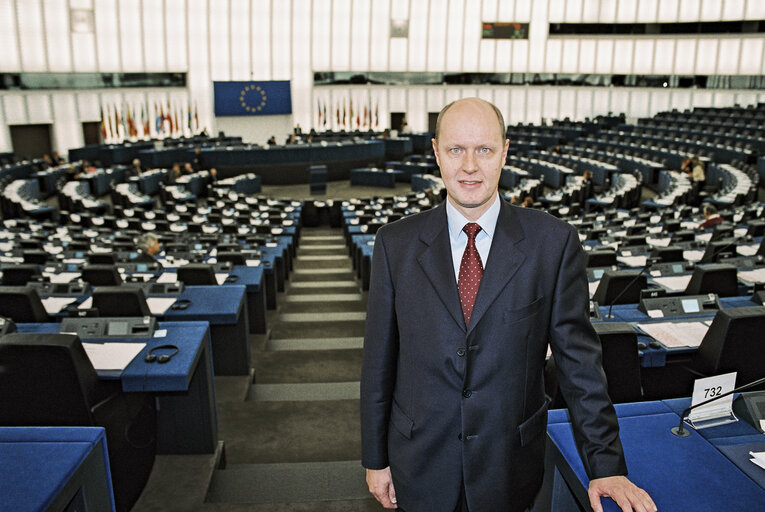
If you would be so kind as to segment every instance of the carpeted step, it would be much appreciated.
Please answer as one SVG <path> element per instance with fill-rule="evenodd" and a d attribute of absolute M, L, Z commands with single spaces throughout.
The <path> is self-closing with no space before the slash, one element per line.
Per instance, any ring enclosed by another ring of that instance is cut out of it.
<path fill-rule="evenodd" d="M 345 460 L 328 462 L 265 464 L 244 464 L 230 465 L 225 469 L 215 471 L 207 497 L 207 502 L 247 503 L 258 504 L 300 502 L 313 502 L 325 500 L 359 500 L 358 507 L 337 509 L 329 508 L 305 509 L 292 508 L 288 510 L 340 510 L 353 511 L 380 510 L 380 506 L 370 499 L 364 471 L 360 464 L 360 460 Z"/>
<path fill-rule="evenodd" d="M 306 256 L 329 255 L 335 255 L 348 256 L 350 250 L 343 244 L 319 244 L 315 245 L 311 245 L 303 247 L 298 247 L 296 254 L 299 257 Z"/>
<path fill-rule="evenodd" d="M 262 402 L 285 401 L 316 401 L 339 400 L 358 400 L 360 396 L 360 385 L 358 381 L 332 383 L 328 382 L 318 383 L 267 384 L 257 384 L 252 386 L 249 395 L 249 400 Z"/>
<path fill-rule="evenodd" d="M 353 320 L 351 321 L 315 322 L 275 322 L 271 328 L 271 338 L 275 339 L 306 338 L 331 338 L 364 337 L 365 323 L 364 321 Z"/>
<path fill-rule="evenodd" d="M 355 302 L 364 300 L 364 295 L 361 293 L 320 293 L 307 295 L 291 293 L 283 296 L 281 299 L 282 304 L 291 303 L 331 302 L 346 303 L 351 302 Z"/>
<path fill-rule="evenodd" d="M 363 337 L 348 337 L 344 338 L 313 338 L 269 339 L 266 343 L 266 350 L 271 351 L 282 351 L 327 350 L 352 349 L 359 349 L 363 348 Z"/>
<path fill-rule="evenodd" d="M 279 319 L 280 322 L 302 323 L 331 323 L 339 321 L 360 321 L 364 322 L 366 318 L 366 310 L 362 311 L 347 311 L 331 313 L 331 314 L 320 312 L 286 313 L 280 312 Z"/>
<path fill-rule="evenodd" d="M 348 270 L 352 269 L 352 260 L 345 254 L 338 254 L 334 255 L 300 255 L 295 258 L 294 263 L 295 269 L 343 269 Z"/>
<path fill-rule="evenodd" d="M 309 267 L 305 268 L 295 268 L 290 276 L 290 283 L 300 282 L 321 281 L 328 281 L 347 280 L 354 281 L 356 276 L 354 270 L 347 268 L 331 268 L 321 269 Z"/>
<path fill-rule="evenodd" d="M 253 354 L 253 365 L 255 369 L 255 384 L 326 382 L 339 382 L 356 381 L 360 380 L 362 357 L 362 350 L 357 348 L 347 348 L 335 350 L 277 351 L 263 351 Z"/>
<path fill-rule="evenodd" d="M 339 294 L 343 295 L 358 294 L 360 289 L 358 284 L 354 281 L 347 280 L 343 281 L 326 281 L 304 282 L 291 283 L 288 289 L 288 293 L 282 298 L 280 298 L 280 303 L 285 303 L 287 297 L 299 297 L 307 295 L 324 295 L 331 294 L 335 295 Z M 313 299 L 304 299 L 308 301 Z"/>
<path fill-rule="evenodd" d="M 256 463 L 311 462 L 361 459 L 360 420 L 359 400 L 335 400 L 331 401 L 249 401 L 237 404 L 229 403 L 218 404 L 219 438 L 225 440 L 227 464 Z"/>
<path fill-rule="evenodd" d="M 323 314 L 328 313 L 335 314 L 349 312 L 366 312 L 366 303 L 358 299 L 347 301 L 325 300 L 321 299 L 327 294 L 305 295 L 296 296 L 302 299 L 311 299 L 316 296 L 318 300 L 304 301 L 296 301 L 288 300 L 282 301 L 280 308 L 280 314 L 307 313 L 319 313 Z"/>

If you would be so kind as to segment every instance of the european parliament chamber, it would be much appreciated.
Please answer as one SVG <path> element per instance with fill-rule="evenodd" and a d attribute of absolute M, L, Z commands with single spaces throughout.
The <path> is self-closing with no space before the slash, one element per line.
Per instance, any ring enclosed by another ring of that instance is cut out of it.
<path fill-rule="evenodd" d="M 474 96 L 493 103 L 503 115 L 508 151 L 499 175 L 499 197 L 514 208 L 538 209 L 575 227 L 586 261 L 590 322 L 596 334 L 631 481 L 649 493 L 660 510 L 765 511 L 765 4 L 750 1 L 466 0 L 314 0 L 270 1 L 0 0 L 5 47 L 0 67 L 0 511 L 211 511 L 382 511 L 370 491 L 361 462 L 360 380 L 376 235 L 382 227 L 440 206 L 449 196 L 434 151 L 438 114 L 449 102 Z M 548 404 L 544 478 L 531 511 L 590 511 L 590 472 L 580 456 L 580 440 L 558 379 L 556 358 L 548 347 L 543 384 Z M 613 499 L 603 498 L 604 511 L 622 511 Z"/>

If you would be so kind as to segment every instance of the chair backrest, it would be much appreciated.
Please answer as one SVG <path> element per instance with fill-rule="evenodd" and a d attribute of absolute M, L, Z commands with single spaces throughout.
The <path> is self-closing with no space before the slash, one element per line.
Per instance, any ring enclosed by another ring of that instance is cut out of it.
<path fill-rule="evenodd" d="M 39 265 L 35 264 L 17 264 L 9 266 L 3 268 L 2 273 L 2 286 L 24 286 L 36 276 L 41 276 L 41 269 Z"/>
<path fill-rule="evenodd" d="M 23 254 L 23 262 L 28 263 L 40 265 L 44 265 L 48 261 L 49 257 L 48 253 L 43 250 L 25 250 Z"/>
<path fill-rule="evenodd" d="M 718 311 L 692 362 L 694 368 L 704 374 L 713 375 L 735 371 L 737 372 L 737 386 L 765 377 L 765 310 L 763 306 L 722 309 Z"/>
<path fill-rule="evenodd" d="M 92 253 L 87 256 L 88 263 L 92 265 L 113 265 L 117 262 L 114 253 Z"/>
<path fill-rule="evenodd" d="M 651 252 L 652 257 L 658 257 L 661 262 L 684 262 L 684 251 L 682 247 L 674 246 L 669 246 L 665 247 L 654 247 Z"/>
<path fill-rule="evenodd" d="M 137 287 L 104 286 L 94 289 L 93 294 L 93 307 L 95 307 L 101 317 L 133 317 L 152 316 L 147 303 L 143 290 Z"/>
<path fill-rule="evenodd" d="M 178 281 L 182 282 L 186 285 L 217 285 L 217 282 L 213 265 L 209 264 L 199 264 L 193 263 L 179 267 L 177 273 Z"/>
<path fill-rule="evenodd" d="M 218 262 L 230 262 L 234 265 L 246 265 L 246 255 L 240 252 L 218 252 L 216 257 Z"/>
<path fill-rule="evenodd" d="M 593 324 L 602 345 L 602 361 L 608 384 L 608 393 L 614 403 L 633 402 L 642 400 L 640 366 L 637 341 L 637 336 L 634 330 L 629 324 L 622 322 L 606 322 Z"/>
<path fill-rule="evenodd" d="M 640 302 L 640 291 L 647 288 L 647 279 L 644 273 L 642 274 L 637 270 L 623 270 L 617 271 L 611 270 L 607 270 L 603 275 L 593 296 L 592 300 L 597 301 L 599 305 L 624 304 L 634 304 Z"/>
<path fill-rule="evenodd" d="M 29 287 L 6 287 L 0 287 L 0 316 L 4 316 L 10 318 L 16 323 L 34 323 L 47 322 L 49 317 L 41 301 L 36 289 Z"/>
<path fill-rule="evenodd" d="M 587 259 L 586 267 L 605 267 L 612 266 L 617 264 L 616 253 L 612 250 L 594 250 L 586 253 Z"/>
<path fill-rule="evenodd" d="M 82 268 L 82 280 L 93 286 L 117 286 L 123 282 L 116 267 L 113 265 L 99 264 L 87 265 Z"/>
<path fill-rule="evenodd" d="M 707 245 L 700 261 L 700 263 L 713 263 L 724 257 L 737 257 L 737 245 L 735 242 L 723 241 L 710 241 Z"/>
<path fill-rule="evenodd" d="M 726 264 L 697 265 L 685 290 L 685 295 L 697 295 L 711 293 L 715 293 L 722 297 L 738 296 L 737 268 L 734 265 Z"/>
<path fill-rule="evenodd" d="M 98 377 L 82 346 L 78 336 L 71 334 L 45 334 L 13 333 L 0 338 L 0 366 L 3 370 L 0 374 L 0 424 L 10 426 L 68 425 L 85 426 L 93 424 L 90 408 L 101 398 L 96 396 Z"/>

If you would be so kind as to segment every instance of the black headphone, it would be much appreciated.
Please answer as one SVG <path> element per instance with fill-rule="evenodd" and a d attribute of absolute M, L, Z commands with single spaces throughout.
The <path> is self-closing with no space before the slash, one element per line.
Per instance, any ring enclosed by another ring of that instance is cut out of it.
<path fill-rule="evenodd" d="M 191 304 L 191 300 L 187 299 L 177 299 L 176 302 L 171 305 L 171 310 L 184 310 L 188 308 Z"/>
<path fill-rule="evenodd" d="M 162 345 L 151 348 L 145 357 L 145 361 L 148 363 L 157 362 L 161 364 L 169 362 L 179 351 L 178 347 L 174 345 L 166 344 L 168 345 Z M 158 356 L 152 352 L 163 349 L 172 350 L 172 352 L 168 354 L 163 354 Z"/>

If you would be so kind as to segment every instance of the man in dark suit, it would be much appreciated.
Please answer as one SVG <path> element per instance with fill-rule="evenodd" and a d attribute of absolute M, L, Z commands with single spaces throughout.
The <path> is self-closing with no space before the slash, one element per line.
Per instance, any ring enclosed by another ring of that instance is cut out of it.
<path fill-rule="evenodd" d="M 377 232 L 372 265 L 361 386 L 362 458 L 370 491 L 384 506 L 411 512 L 465 510 L 473 512 L 518 511 L 529 509 L 542 482 L 548 400 L 544 392 L 543 371 L 548 341 L 558 364 L 560 386 L 566 398 L 585 466 L 591 477 L 589 492 L 593 509 L 601 511 L 600 496 L 610 496 L 626 511 L 656 511 L 649 495 L 628 480 L 614 410 L 607 394 L 599 343 L 589 321 L 584 255 L 575 228 L 543 212 L 509 205 L 498 196 L 498 181 L 508 150 L 503 117 L 496 107 L 475 97 L 448 104 L 439 114 L 433 146 L 447 192 L 447 201 L 433 209 L 385 226 Z"/>

